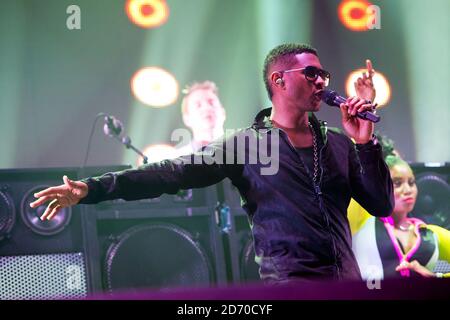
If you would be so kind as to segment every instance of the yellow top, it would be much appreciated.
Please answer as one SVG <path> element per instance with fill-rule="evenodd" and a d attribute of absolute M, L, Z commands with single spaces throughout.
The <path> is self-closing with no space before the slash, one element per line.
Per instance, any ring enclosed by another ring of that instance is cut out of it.
<path fill-rule="evenodd" d="M 351 234 L 353 235 L 358 232 L 365 223 L 371 216 L 357 201 L 352 198 L 347 210 L 347 214 L 351 230 Z"/>
<path fill-rule="evenodd" d="M 358 232 L 362 228 L 366 222 L 371 216 L 358 202 L 353 199 L 352 198 L 347 210 L 347 214 L 351 230 L 352 236 Z M 439 254 L 439 260 L 450 262 L 450 231 L 436 225 L 428 225 L 427 223 L 426 228 L 432 231 L 436 234 L 438 240 Z M 443 275 L 443 277 L 448 278 L 450 277 L 450 273 L 448 273 Z"/>

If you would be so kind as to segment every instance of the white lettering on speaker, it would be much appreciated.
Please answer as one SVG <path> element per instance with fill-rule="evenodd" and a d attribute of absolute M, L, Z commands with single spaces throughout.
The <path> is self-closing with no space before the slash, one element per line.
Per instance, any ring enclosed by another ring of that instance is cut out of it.
<path fill-rule="evenodd" d="M 68 277 L 66 281 L 66 285 L 69 290 L 80 290 L 82 281 L 81 269 L 79 266 L 75 265 L 71 265 L 66 268 L 66 273 Z"/>

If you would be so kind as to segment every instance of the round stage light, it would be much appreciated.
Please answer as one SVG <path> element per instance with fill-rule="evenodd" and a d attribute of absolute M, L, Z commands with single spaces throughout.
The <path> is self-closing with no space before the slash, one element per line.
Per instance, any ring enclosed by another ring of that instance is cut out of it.
<path fill-rule="evenodd" d="M 135 24 L 143 28 L 154 28 L 160 26 L 166 22 L 169 16 L 169 8 L 165 0 L 128 0 L 125 6 L 125 10 L 130 20 Z"/>
<path fill-rule="evenodd" d="M 378 103 L 377 108 L 385 106 L 389 102 L 391 95 L 391 88 L 389 82 L 385 76 L 381 72 L 376 71 L 372 79 L 374 86 L 376 90 L 376 95 L 375 102 Z M 358 69 L 352 72 L 347 76 L 346 85 L 346 90 L 347 96 L 356 96 L 356 92 L 354 84 L 358 77 L 362 77 L 362 73 L 368 71 L 363 68 L 362 69 Z"/>
<path fill-rule="evenodd" d="M 345 0 L 340 3 L 338 10 L 338 16 L 342 24 L 349 29 L 353 31 L 367 31 L 368 29 L 367 25 L 371 15 L 367 12 L 367 8 L 372 5 L 372 4 L 364 0 Z"/>
<path fill-rule="evenodd" d="M 134 74 L 131 80 L 131 89 L 133 94 L 138 100 L 147 105 L 154 107 L 165 107 L 176 102 L 179 92 L 179 86 L 177 81 L 173 75 L 166 70 L 156 67 L 147 67 L 139 70 Z"/>
<path fill-rule="evenodd" d="M 167 159 L 173 159 L 177 157 L 178 156 L 176 148 L 170 145 L 166 144 L 154 144 L 146 147 L 143 152 L 148 158 L 148 163 L 157 162 Z M 143 158 L 139 156 L 138 162 L 138 166 L 143 164 Z"/>

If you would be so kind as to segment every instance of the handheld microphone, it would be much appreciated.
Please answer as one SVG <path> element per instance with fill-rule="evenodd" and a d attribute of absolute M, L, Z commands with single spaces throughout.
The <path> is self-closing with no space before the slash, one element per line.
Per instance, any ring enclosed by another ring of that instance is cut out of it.
<path fill-rule="evenodd" d="M 323 90 L 321 97 L 322 101 L 331 106 L 340 107 L 340 104 L 346 102 L 345 98 L 341 96 L 339 96 L 337 92 L 329 90 Z M 369 111 L 366 111 L 362 112 L 358 112 L 356 117 L 376 123 L 380 121 L 380 116 L 377 115 Z"/>
<path fill-rule="evenodd" d="M 117 119 L 113 116 L 108 116 L 108 115 L 104 117 L 104 119 L 105 123 L 103 129 L 104 133 L 109 136 L 112 137 L 116 136 L 120 136 L 123 130 L 123 125 L 121 121 Z"/>

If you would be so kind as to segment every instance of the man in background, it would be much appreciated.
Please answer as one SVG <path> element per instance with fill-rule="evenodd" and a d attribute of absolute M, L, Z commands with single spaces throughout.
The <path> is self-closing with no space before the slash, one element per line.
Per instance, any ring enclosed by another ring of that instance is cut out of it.
<path fill-rule="evenodd" d="M 218 95 L 218 89 L 215 83 L 211 81 L 206 81 L 202 82 L 196 82 L 186 88 L 183 92 L 185 95 L 182 101 L 181 107 L 183 122 L 192 132 L 192 138 L 190 142 L 182 146 L 176 151 L 177 155 L 186 155 L 198 150 L 202 147 L 221 137 L 224 132 L 223 126 L 226 116 L 224 109 Z"/>

